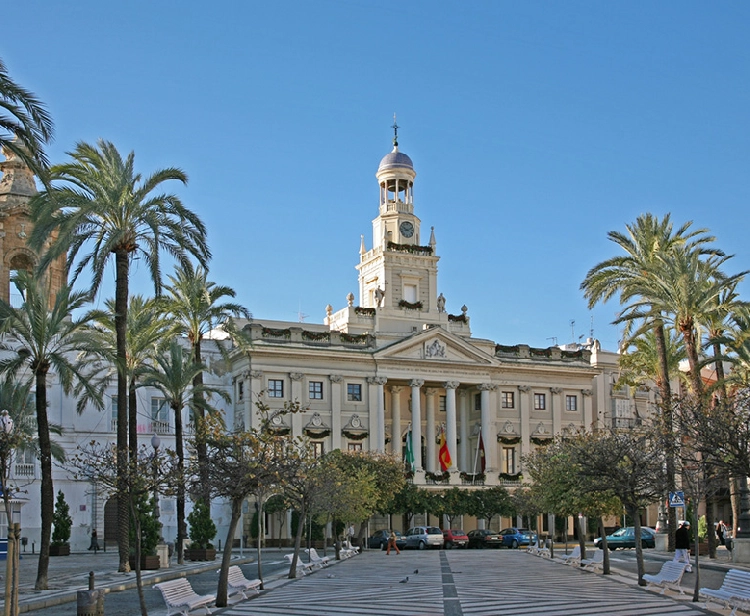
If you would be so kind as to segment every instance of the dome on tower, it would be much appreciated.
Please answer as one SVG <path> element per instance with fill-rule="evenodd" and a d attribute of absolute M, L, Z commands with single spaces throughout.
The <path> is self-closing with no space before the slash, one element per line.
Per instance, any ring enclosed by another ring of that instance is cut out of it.
<path fill-rule="evenodd" d="M 414 170 L 413 163 L 409 156 L 399 151 L 397 146 L 394 146 L 393 150 L 382 159 L 378 168 L 378 173 L 392 169 L 405 169 Z"/>

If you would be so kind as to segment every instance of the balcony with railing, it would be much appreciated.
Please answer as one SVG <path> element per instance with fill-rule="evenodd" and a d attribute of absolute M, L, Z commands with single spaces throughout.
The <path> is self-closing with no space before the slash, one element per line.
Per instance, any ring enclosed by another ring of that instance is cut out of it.
<path fill-rule="evenodd" d="M 168 421 L 153 420 L 151 423 L 151 431 L 155 434 L 171 434 L 170 425 Z"/>
<path fill-rule="evenodd" d="M 20 462 L 15 464 L 14 471 L 15 477 L 19 478 L 34 479 L 36 474 L 35 472 L 36 466 L 34 462 L 30 463 Z"/>

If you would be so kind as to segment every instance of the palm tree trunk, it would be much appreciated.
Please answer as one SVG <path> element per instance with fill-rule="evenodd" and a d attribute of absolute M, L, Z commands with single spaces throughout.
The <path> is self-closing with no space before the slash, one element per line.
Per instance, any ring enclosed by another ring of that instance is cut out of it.
<path fill-rule="evenodd" d="M 129 453 L 131 464 L 137 459 L 138 443 L 138 428 L 136 384 L 133 380 L 130 380 L 128 388 L 128 409 Z"/>
<path fill-rule="evenodd" d="M 202 428 L 204 416 L 203 395 L 200 391 L 203 385 L 203 372 L 199 371 L 195 376 L 193 380 L 193 385 L 196 392 L 192 395 L 194 400 L 193 407 L 193 413 L 196 431 L 196 453 L 198 461 L 198 465 L 202 486 L 208 486 L 207 450 L 207 446 Z M 193 356 L 196 363 L 202 363 L 201 348 L 201 340 L 199 336 L 193 343 Z M 207 501 L 209 500 L 208 493 L 204 491 L 205 492 L 199 496 Z"/>
<path fill-rule="evenodd" d="M 673 421 L 671 387 L 664 327 L 662 320 L 657 320 L 654 325 L 654 334 L 658 356 L 660 373 L 658 377 L 661 401 L 662 414 L 665 432 L 668 436 L 673 433 Z M 667 487 L 668 491 L 674 491 L 676 486 L 675 475 L 675 455 L 673 438 L 665 438 Z M 668 551 L 675 551 L 675 536 L 677 521 L 676 508 L 668 507 Z"/>
<path fill-rule="evenodd" d="M 52 476 L 51 451 L 51 444 L 47 411 L 46 382 L 47 367 L 36 371 L 36 417 L 37 421 L 40 455 L 41 477 L 41 527 L 40 550 L 35 590 L 48 590 L 49 550 L 51 535 L 52 520 L 54 512 L 54 493 Z"/>
<path fill-rule="evenodd" d="M 184 555 L 183 544 L 186 537 L 185 518 L 185 491 L 183 481 L 180 479 L 177 486 L 177 548 L 178 564 L 184 564 Z M 183 429 L 182 418 L 181 413 L 182 409 L 173 407 L 175 422 L 175 446 L 178 463 L 177 461 L 180 477 L 184 471 Z"/>
<path fill-rule="evenodd" d="M 126 345 L 129 271 L 128 253 L 124 248 L 115 253 L 116 269 L 115 311 L 117 386 L 118 413 L 117 418 L 117 450 L 118 534 L 119 572 L 129 572 L 129 511 L 127 494 L 129 493 L 128 464 L 129 451 L 128 444 L 128 389 L 126 365 L 127 353 Z"/>

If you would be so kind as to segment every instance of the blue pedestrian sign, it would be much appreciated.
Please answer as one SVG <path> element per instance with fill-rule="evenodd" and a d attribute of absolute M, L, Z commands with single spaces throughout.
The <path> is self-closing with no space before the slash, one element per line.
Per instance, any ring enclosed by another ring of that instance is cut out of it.
<path fill-rule="evenodd" d="M 684 491 L 677 491 L 675 492 L 669 492 L 669 507 L 684 507 L 685 505 Z"/>

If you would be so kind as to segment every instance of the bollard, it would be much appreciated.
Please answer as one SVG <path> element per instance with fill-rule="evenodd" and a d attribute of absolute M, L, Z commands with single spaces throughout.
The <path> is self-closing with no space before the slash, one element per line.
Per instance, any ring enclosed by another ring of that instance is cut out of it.
<path fill-rule="evenodd" d="M 77 591 L 77 616 L 104 616 L 104 590 L 95 590 L 95 575 L 92 570 L 88 575 L 89 583 L 89 591 Z"/>

